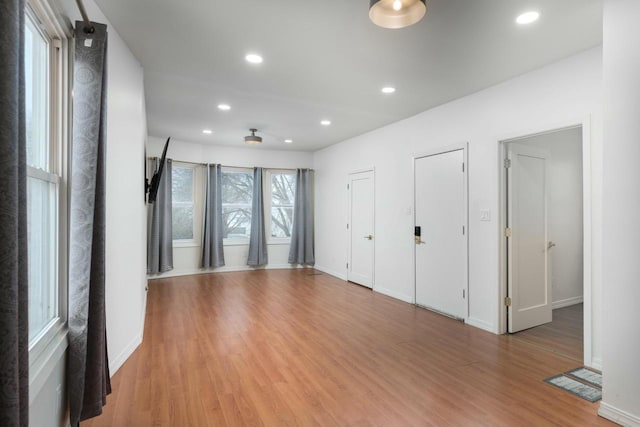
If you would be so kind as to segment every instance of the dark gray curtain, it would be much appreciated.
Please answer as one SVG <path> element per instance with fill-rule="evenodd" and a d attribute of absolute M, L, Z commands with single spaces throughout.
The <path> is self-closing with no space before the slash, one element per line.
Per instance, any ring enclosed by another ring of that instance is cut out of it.
<path fill-rule="evenodd" d="M 172 161 L 167 158 L 159 183 L 157 197 L 154 203 L 148 205 L 147 262 L 147 274 L 154 274 L 166 272 L 173 269 L 173 248 L 172 225 Z M 159 165 L 159 159 L 151 159 L 151 176 L 156 171 Z"/>
<path fill-rule="evenodd" d="M 28 426 L 29 397 L 28 392 L 29 381 L 28 324 L 28 278 L 26 178 L 26 163 L 24 57 L 24 2 L 20 0 L 3 0 L 0 5 L 0 168 L 2 175 L 0 182 L 0 270 L 2 277 L 0 284 L 0 426 Z"/>
<path fill-rule="evenodd" d="M 254 266 L 266 265 L 268 263 L 267 246 L 265 236 L 265 222 L 263 192 L 263 168 L 255 166 L 254 170 L 252 208 L 251 229 L 249 249 L 247 265 Z"/>
<path fill-rule="evenodd" d="M 106 114 L 106 73 L 107 27 L 102 24 L 93 24 L 96 32 L 88 34 L 83 31 L 84 22 L 76 22 L 75 43 L 73 125 L 70 207 L 69 290 L 69 353 L 67 371 L 67 388 L 69 392 L 70 420 L 72 426 L 78 425 L 79 421 L 99 415 L 111 390 L 107 351 L 105 305 L 105 188 Z M 84 43 L 90 38 L 93 43 Z"/>
<path fill-rule="evenodd" d="M 309 169 L 298 169 L 296 177 L 296 190 L 293 226 L 289 256 L 288 261 L 290 263 L 311 265 L 315 263 L 314 252 L 314 229 L 313 206 L 313 171 Z"/>
<path fill-rule="evenodd" d="M 211 164 L 207 167 L 205 204 L 203 234 L 203 244 L 201 264 L 202 268 L 217 268 L 225 265 L 223 245 L 223 224 L 222 201 L 222 167 L 218 164 Z"/>

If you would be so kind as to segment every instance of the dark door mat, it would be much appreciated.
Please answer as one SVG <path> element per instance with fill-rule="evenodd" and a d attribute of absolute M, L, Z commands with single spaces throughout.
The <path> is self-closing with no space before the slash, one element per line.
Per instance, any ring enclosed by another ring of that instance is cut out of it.
<path fill-rule="evenodd" d="M 586 384 L 563 374 L 562 374 L 543 380 L 552 385 L 575 395 L 592 403 L 602 399 L 602 391 L 595 387 Z"/>
<path fill-rule="evenodd" d="M 565 372 L 565 375 L 572 377 L 587 384 L 597 388 L 602 389 L 602 374 L 600 373 L 584 367 L 581 367 Z"/>

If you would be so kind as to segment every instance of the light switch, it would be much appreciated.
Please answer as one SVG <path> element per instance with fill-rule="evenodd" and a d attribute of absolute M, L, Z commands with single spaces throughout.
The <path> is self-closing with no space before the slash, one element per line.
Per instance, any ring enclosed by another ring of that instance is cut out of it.
<path fill-rule="evenodd" d="M 480 212 L 480 221 L 490 222 L 491 220 L 491 211 L 488 209 L 481 209 Z"/>

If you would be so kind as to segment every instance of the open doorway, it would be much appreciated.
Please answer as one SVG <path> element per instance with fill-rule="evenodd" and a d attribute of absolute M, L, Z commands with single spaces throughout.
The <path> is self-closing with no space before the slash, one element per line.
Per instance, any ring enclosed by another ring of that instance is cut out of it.
<path fill-rule="evenodd" d="M 584 307 L 585 285 L 585 262 L 591 262 L 585 256 L 585 190 L 582 125 L 529 136 L 503 142 L 504 166 L 505 170 L 502 188 L 504 204 L 504 231 L 503 272 L 506 284 L 506 330 L 516 338 L 583 362 L 585 358 L 585 311 Z"/>

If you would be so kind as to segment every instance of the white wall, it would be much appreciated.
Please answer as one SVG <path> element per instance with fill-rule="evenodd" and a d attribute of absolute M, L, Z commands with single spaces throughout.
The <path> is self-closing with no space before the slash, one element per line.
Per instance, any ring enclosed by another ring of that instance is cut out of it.
<path fill-rule="evenodd" d="M 544 68 L 393 124 L 332 146 L 315 153 L 316 185 L 316 267 L 339 277 L 346 277 L 347 235 L 345 227 L 347 214 L 346 181 L 348 172 L 374 166 L 376 175 L 376 243 L 375 289 L 407 301 L 413 300 L 413 276 L 412 155 L 429 150 L 469 141 L 469 277 L 470 324 L 495 332 L 499 332 L 499 141 L 579 123 L 590 116 L 593 165 L 590 172 L 593 180 L 593 241 L 594 249 L 593 280 L 594 320 L 593 358 L 600 359 L 600 263 L 597 254 L 600 247 L 601 173 L 600 158 L 601 142 L 601 48 L 595 48 Z M 480 209 L 491 209 L 491 222 L 479 222 Z"/>
<path fill-rule="evenodd" d="M 300 168 L 311 168 L 313 164 L 313 156 L 312 152 L 263 150 L 257 147 L 244 147 L 242 141 L 238 141 L 239 147 L 219 146 L 191 143 L 172 139 L 167 156 L 176 162 L 183 161 L 201 163 L 219 163 L 223 165 L 245 167 L 251 168 L 257 166 L 274 169 L 283 168 L 289 169 Z M 202 213 L 204 196 L 201 182 L 204 178 L 203 167 L 197 174 L 199 186 L 196 190 L 197 197 L 194 204 L 195 212 L 196 234 L 199 245 L 188 247 L 180 247 L 174 246 L 174 269 L 166 273 L 149 277 L 168 277 L 212 271 L 230 271 L 247 269 L 248 244 L 225 244 L 224 250 L 225 256 L 225 266 L 217 269 L 206 270 L 200 269 L 201 245 L 201 235 L 199 225 L 202 221 Z M 289 244 L 268 244 L 268 252 L 269 264 L 264 268 L 289 268 L 288 258 Z M 166 139 L 149 136 L 147 146 L 147 156 L 160 156 Z"/>
<path fill-rule="evenodd" d="M 530 137 L 516 141 L 516 143 L 539 148 L 549 153 L 547 164 L 548 239 L 557 245 L 550 250 L 550 266 L 554 308 L 564 307 L 582 302 L 583 295 L 583 199 L 582 128 L 574 128 Z"/>
<path fill-rule="evenodd" d="M 640 426 L 640 369 L 638 365 L 640 358 L 640 312 L 637 307 L 640 300 L 640 193 L 638 185 L 640 181 L 640 86 L 640 28 L 637 21 L 640 16 L 640 3 L 636 0 L 606 0 L 604 4 L 604 41 L 603 50 L 605 107 L 604 182 L 604 261 L 603 280 L 607 288 L 604 300 L 604 381 L 603 398 L 599 413 L 621 424 Z"/>

